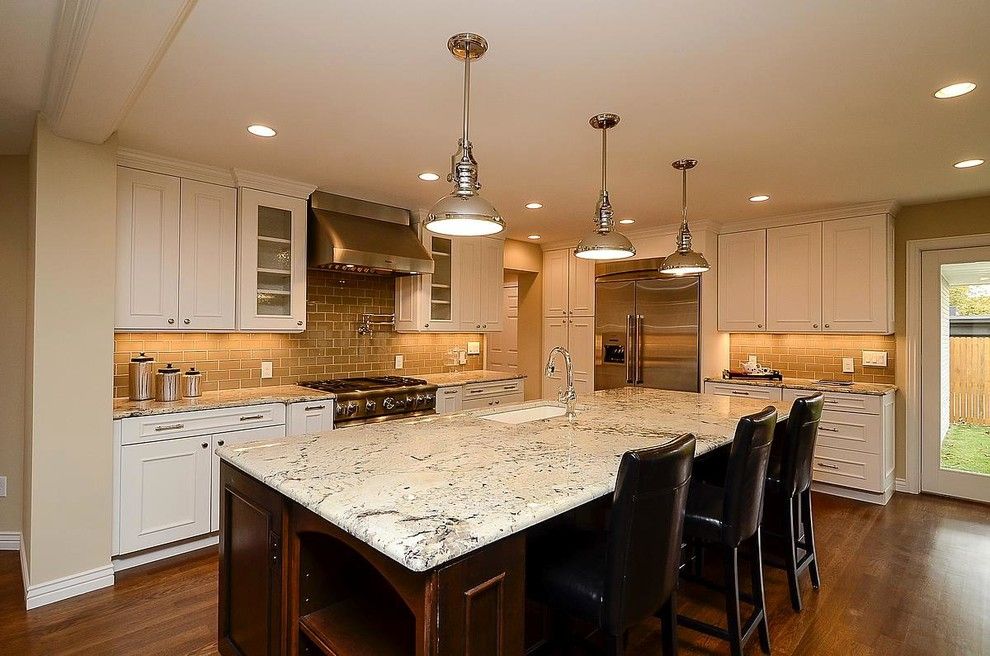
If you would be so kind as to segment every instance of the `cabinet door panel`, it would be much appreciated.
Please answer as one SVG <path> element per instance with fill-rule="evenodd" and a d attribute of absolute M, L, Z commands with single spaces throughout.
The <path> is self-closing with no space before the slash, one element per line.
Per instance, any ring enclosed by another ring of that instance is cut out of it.
<path fill-rule="evenodd" d="M 823 318 L 823 329 L 830 332 L 887 333 L 892 331 L 890 311 L 891 283 L 889 264 L 893 259 L 889 243 L 891 236 L 886 215 L 879 215 L 825 222 L 823 226 Z"/>
<path fill-rule="evenodd" d="M 756 230 L 744 232 L 720 235 L 718 239 L 717 281 L 718 305 L 718 330 L 730 332 L 757 332 L 766 330 L 766 230 Z"/>
<path fill-rule="evenodd" d="M 556 346 L 562 346 L 567 347 L 568 341 L 568 326 L 567 319 L 563 317 L 558 318 L 546 317 L 543 323 L 543 354 L 541 362 L 545 362 L 551 349 Z M 552 376 L 543 378 L 543 399 L 556 399 L 556 395 L 564 381 L 564 367 L 558 366 Z"/>
<path fill-rule="evenodd" d="M 543 294 L 544 316 L 552 317 L 566 316 L 568 308 L 568 285 L 569 265 L 568 258 L 571 252 L 567 249 L 561 249 L 544 252 L 543 271 Z"/>
<path fill-rule="evenodd" d="M 178 314 L 179 238 L 179 215 L 180 181 L 177 177 L 118 167 L 117 194 L 117 258 L 116 329 L 169 329 L 175 327 Z"/>
<path fill-rule="evenodd" d="M 464 313 L 462 297 L 470 294 L 471 284 L 466 284 L 460 268 L 464 248 L 472 251 L 471 244 L 465 245 L 454 239 L 426 231 L 424 235 L 427 247 L 434 259 L 434 274 L 423 282 L 421 303 L 427 320 L 429 331 L 447 331 L 459 329 L 461 317 Z"/>
<path fill-rule="evenodd" d="M 292 436 L 324 432 L 333 429 L 334 404 L 332 399 L 294 403 L 289 406 L 288 413 L 286 436 Z"/>
<path fill-rule="evenodd" d="M 586 317 L 576 316 L 568 319 L 568 349 L 571 354 L 573 363 L 575 388 L 579 395 L 591 394 L 594 390 L 595 348 L 595 317 Z"/>
<path fill-rule="evenodd" d="M 220 485 L 220 472 L 221 460 L 215 453 L 215 449 L 226 445 L 229 446 L 257 440 L 276 439 L 281 439 L 285 437 L 287 428 L 283 425 L 222 433 L 212 436 L 212 446 L 210 450 L 211 460 L 212 493 L 211 520 L 210 531 L 219 531 L 220 515 L 219 507 L 221 494 Z"/>
<path fill-rule="evenodd" d="M 480 310 L 481 330 L 492 332 L 502 330 L 503 296 L 503 241 L 499 239 L 487 238 L 480 238 L 480 245 L 481 275 L 479 280 L 480 286 Z"/>
<path fill-rule="evenodd" d="M 463 389 L 460 385 L 453 387 L 447 387 L 438 389 L 436 396 L 437 404 L 437 414 L 447 414 L 457 412 L 462 409 Z"/>
<path fill-rule="evenodd" d="M 568 251 L 569 270 L 568 275 L 568 311 L 569 315 L 593 316 L 595 309 L 595 260 L 578 258 Z"/>
<path fill-rule="evenodd" d="M 454 245 L 457 286 L 455 286 L 456 292 L 456 307 L 460 321 L 460 330 L 470 332 L 478 332 L 481 328 L 481 301 L 480 297 L 482 290 L 481 281 L 482 275 L 480 238 L 459 238 Z"/>
<path fill-rule="evenodd" d="M 181 180 L 179 270 L 179 313 L 181 320 L 177 327 L 186 330 L 233 330 L 235 326 L 236 242 L 236 189 L 188 180 Z"/>
<path fill-rule="evenodd" d="M 799 225 L 767 229 L 767 329 L 776 332 L 819 332 L 821 328 L 822 268 L 822 223 L 811 223 Z"/>
<path fill-rule="evenodd" d="M 193 436 L 184 438 L 122 447 L 120 471 L 120 541 L 121 553 L 128 553 L 208 533 L 211 526 L 211 472 L 212 442 L 209 436 Z"/>

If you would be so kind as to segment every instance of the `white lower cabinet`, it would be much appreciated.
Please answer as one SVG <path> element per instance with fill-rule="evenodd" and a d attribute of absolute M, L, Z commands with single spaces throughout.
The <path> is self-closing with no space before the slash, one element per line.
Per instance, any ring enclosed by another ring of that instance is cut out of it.
<path fill-rule="evenodd" d="M 334 405 L 332 398 L 327 400 L 293 403 L 288 406 L 286 430 L 286 436 L 292 436 L 319 433 L 333 429 Z"/>
<path fill-rule="evenodd" d="M 442 415 L 465 410 L 500 407 L 524 402 L 523 380 L 519 379 L 483 382 L 440 388 L 437 393 L 437 413 Z"/>
<path fill-rule="evenodd" d="M 436 410 L 439 415 L 448 414 L 460 411 L 462 409 L 463 393 L 463 386 L 447 387 L 439 388 L 436 394 Z"/>
<path fill-rule="evenodd" d="M 220 458 L 215 453 L 216 449 L 225 446 L 229 446 L 258 440 L 279 439 L 286 437 L 285 426 L 270 426 L 261 428 L 226 432 L 212 436 L 212 447 L 210 451 L 212 456 L 211 475 L 211 520 L 210 531 L 219 531 L 219 506 L 220 496 L 219 492 L 220 472 Z"/>

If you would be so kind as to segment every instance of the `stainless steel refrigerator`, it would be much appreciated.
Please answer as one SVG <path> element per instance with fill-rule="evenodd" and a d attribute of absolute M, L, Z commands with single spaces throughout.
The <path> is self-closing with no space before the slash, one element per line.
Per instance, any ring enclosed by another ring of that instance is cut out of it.
<path fill-rule="evenodd" d="M 662 389 L 699 392 L 699 364 L 700 277 L 696 276 L 677 277 L 661 276 L 658 271 L 661 258 L 596 264 L 596 291 L 595 390 L 631 386 L 639 386 Z"/>

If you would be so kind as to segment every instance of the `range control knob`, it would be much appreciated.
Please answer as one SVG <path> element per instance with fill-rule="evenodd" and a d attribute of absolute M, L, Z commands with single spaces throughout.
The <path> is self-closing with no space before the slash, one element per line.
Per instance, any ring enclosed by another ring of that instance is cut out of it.
<path fill-rule="evenodd" d="M 410 396 L 406 396 L 404 406 L 406 408 L 413 408 L 415 403 L 414 397 Z"/>
<path fill-rule="evenodd" d="M 339 417 L 344 415 L 345 410 L 345 406 L 342 404 L 337 404 L 335 410 L 335 415 Z"/>
<path fill-rule="evenodd" d="M 347 403 L 346 408 L 346 414 L 349 416 L 355 414 L 358 408 L 357 404 L 353 401 Z"/>
<path fill-rule="evenodd" d="M 366 411 L 369 413 L 374 412 L 377 405 L 375 399 L 368 399 L 365 404 Z"/>
<path fill-rule="evenodd" d="M 416 407 L 421 407 L 425 404 L 426 400 L 425 396 L 421 394 L 417 394 L 414 402 Z"/>
<path fill-rule="evenodd" d="M 431 405 L 434 403 L 435 399 L 435 395 L 433 394 L 426 394 L 425 397 L 425 402 L 427 405 Z"/>
<path fill-rule="evenodd" d="M 383 404 L 384 409 L 388 411 L 395 409 L 396 405 L 396 400 L 392 397 L 388 397 L 384 399 Z"/>

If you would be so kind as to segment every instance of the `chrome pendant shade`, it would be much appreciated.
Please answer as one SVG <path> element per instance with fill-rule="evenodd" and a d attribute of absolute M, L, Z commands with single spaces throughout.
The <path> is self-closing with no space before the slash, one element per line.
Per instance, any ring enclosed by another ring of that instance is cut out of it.
<path fill-rule="evenodd" d="M 636 251 L 629 239 L 614 229 L 613 213 L 607 189 L 607 130 L 615 126 L 621 120 L 617 114 L 604 113 L 593 116 L 589 121 L 591 126 L 602 131 L 602 178 L 601 191 L 594 220 L 595 224 L 594 232 L 582 239 L 574 250 L 575 256 L 584 259 L 607 260 L 628 258 L 635 255 Z"/>
<path fill-rule="evenodd" d="M 692 239 L 688 225 L 687 216 L 687 171 L 695 167 L 699 162 L 694 159 L 681 159 L 672 163 L 673 168 L 682 171 L 682 221 L 676 241 L 678 250 L 665 258 L 660 267 L 660 273 L 678 276 L 700 274 L 710 269 L 710 265 L 701 253 L 692 250 Z"/>
<path fill-rule="evenodd" d="M 478 194 L 481 185 L 478 181 L 478 165 L 472 154 L 472 147 L 469 137 L 470 81 L 470 67 L 472 60 L 478 59 L 486 53 L 488 45 L 484 38 L 476 34 L 463 33 L 450 37 L 447 45 L 454 57 L 464 62 L 464 83 L 462 136 L 457 149 L 451 160 L 451 171 L 447 179 L 455 184 L 453 191 L 435 203 L 426 220 L 425 227 L 433 233 L 455 236 L 479 236 L 495 234 L 505 229 L 505 223 L 493 204 Z"/>

